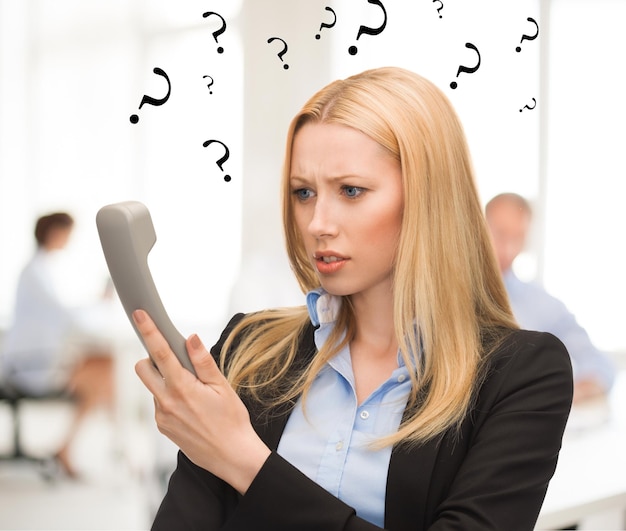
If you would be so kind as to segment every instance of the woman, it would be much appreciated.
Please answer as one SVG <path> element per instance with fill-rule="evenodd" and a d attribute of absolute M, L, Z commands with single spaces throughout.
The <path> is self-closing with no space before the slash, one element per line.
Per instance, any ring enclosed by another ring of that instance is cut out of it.
<path fill-rule="evenodd" d="M 71 215 L 65 212 L 55 212 L 39 217 L 36 222 L 34 233 L 37 246 L 36 251 L 21 273 L 17 286 L 13 322 L 7 333 L 3 346 L 3 371 L 8 384 L 20 394 L 28 396 L 51 396 L 65 394 L 71 395 L 76 401 L 73 419 L 63 444 L 55 456 L 62 470 L 71 478 L 76 478 L 78 474 L 71 460 L 71 449 L 82 422 L 90 411 L 102 404 L 112 410 L 113 394 L 113 360 L 108 346 L 102 345 L 102 339 L 90 336 L 82 325 L 81 315 L 88 308 L 69 308 L 63 299 L 56 274 L 58 253 L 66 247 L 74 227 L 74 221 Z"/>
<path fill-rule="evenodd" d="M 556 462 L 572 398 L 572 377 L 568 354 L 562 344 L 550 334 L 520 331 L 512 317 L 481 211 L 463 130 L 447 98 L 427 80 L 400 68 L 380 68 L 333 83 L 312 97 L 292 122 L 288 135 L 282 187 L 284 227 L 291 266 L 307 298 L 307 306 L 234 316 L 210 355 L 195 334 L 186 343 L 199 379 L 182 368 L 147 314 L 139 309 L 134 316 L 158 369 L 145 359 L 136 364 L 137 373 L 154 396 L 158 428 L 180 447 L 179 460 L 153 529 L 390 530 L 461 529 L 532 530 Z"/>

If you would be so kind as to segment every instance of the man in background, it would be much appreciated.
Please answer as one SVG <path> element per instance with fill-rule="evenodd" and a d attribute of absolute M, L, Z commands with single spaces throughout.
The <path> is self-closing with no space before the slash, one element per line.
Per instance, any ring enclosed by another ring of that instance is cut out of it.
<path fill-rule="evenodd" d="M 561 301 L 549 294 L 543 287 L 536 283 L 522 282 L 512 270 L 513 261 L 525 247 L 532 220 L 532 211 L 529 202 L 521 196 L 513 193 L 504 193 L 496 196 L 487 203 L 485 212 L 498 262 L 509 297 L 513 312 L 521 327 L 526 329 L 550 332 L 560 339 L 565 345 L 572 360 L 574 379 L 574 402 L 606 395 L 610 390 L 615 378 L 615 368 L 609 357 L 594 346 L 587 333 L 577 322 L 574 316 Z"/>

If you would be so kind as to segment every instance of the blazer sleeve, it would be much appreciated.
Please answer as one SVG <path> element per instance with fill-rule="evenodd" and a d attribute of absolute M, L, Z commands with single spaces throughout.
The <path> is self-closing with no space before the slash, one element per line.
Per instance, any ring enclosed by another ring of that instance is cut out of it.
<path fill-rule="evenodd" d="M 573 387 L 570 358 L 563 344 L 554 336 L 547 333 L 519 331 L 514 333 L 508 343 L 496 357 L 493 368 L 479 394 L 468 428 L 457 443 L 448 437 L 445 447 L 440 449 L 438 462 L 430 486 L 430 501 L 436 505 L 430 531 L 440 531 L 456 529 L 483 531 L 528 531 L 534 528 L 549 482 L 555 471 L 563 434 L 571 406 Z M 451 475 L 443 472 L 447 469 L 456 471 L 452 480 L 446 480 Z"/>

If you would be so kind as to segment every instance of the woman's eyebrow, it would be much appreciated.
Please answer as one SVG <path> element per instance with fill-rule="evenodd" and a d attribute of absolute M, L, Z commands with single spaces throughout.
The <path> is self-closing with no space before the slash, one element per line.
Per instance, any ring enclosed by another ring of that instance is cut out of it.
<path fill-rule="evenodd" d="M 324 177 L 325 181 L 335 182 L 348 181 L 354 179 L 369 180 L 372 178 L 361 174 L 351 173 L 348 174 L 343 174 L 334 176 Z M 291 175 L 289 179 L 291 181 L 295 181 L 305 183 L 307 183 L 315 179 L 308 179 L 305 177 L 298 175 Z"/>
<path fill-rule="evenodd" d="M 306 178 L 296 175 L 291 175 L 289 178 L 289 182 L 293 184 L 305 184 L 309 182 Z"/>

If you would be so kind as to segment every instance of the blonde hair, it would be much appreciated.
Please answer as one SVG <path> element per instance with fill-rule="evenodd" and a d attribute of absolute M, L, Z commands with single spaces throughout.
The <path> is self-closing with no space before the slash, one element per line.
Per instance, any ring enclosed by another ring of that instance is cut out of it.
<path fill-rule="evenodd" d="M 386 67 L 367 71 L 343 80 L 335 81 L 314 95 L 294 118 L 288 132 L 282 180 L 283 220 L 288 256 L 303 293 L 320 286 L 296 226 L 289 187 L 292 142 L 299 129 L 306 123 L 330 123 L 351 127 L 374 139 L 401 163 L 405 210 L 394 268 L 394 329 L 406 366 L 417 368 L 411 375 L 413 384 L 405 416 L 397 433 L 384 438 L 379 444 L 421 443 L 459 424 L 471 406 L 473 396 L 484 375 L 484 361 L 505 333 L 516 326 L 494 256 L 477 193 L 466 139 L 461 125 L 448 99 L 437 87 L 419 75 L 400 68 Z M 308 365 L 293 370 L 299 338 L 310 321 L 305 307 L 260 312 L 246 316 L 232 332 L 222 351 L 222 367 L 237 391 L 250 393 L 270 407 L 291 405 L 306 392 L 323 365 L 354 336 L 354 321 L 348 297 L 344 299 L 333 334 Z M 226 353 L 237 335 L 237 346 L 226 363 Z M 344 330 L 346 334 L 342 344 L 337 343 Z"/>

